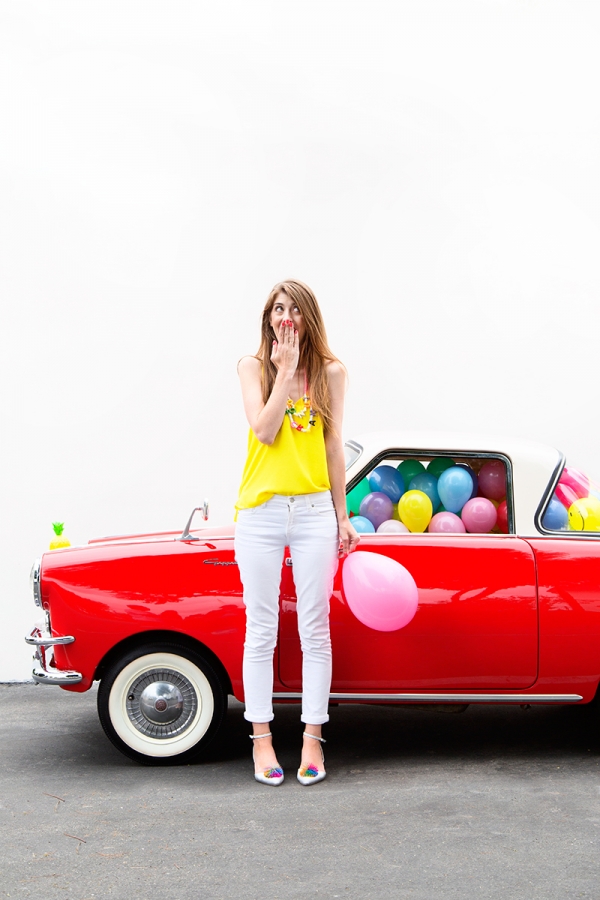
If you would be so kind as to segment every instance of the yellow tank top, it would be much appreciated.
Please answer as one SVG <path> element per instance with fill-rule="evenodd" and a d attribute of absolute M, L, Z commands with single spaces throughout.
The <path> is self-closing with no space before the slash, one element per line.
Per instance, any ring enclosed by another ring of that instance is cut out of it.
<path fill-rule="evenodd" d="M 311 411 L 306 388 L 304 397 L 295 403 L 288 399 L 286 412 L 281 426 L 272 445 L 260 443 L 251 428 L 248 439 L 248 451 L 238 498 L 235 506 L 236 510 L 258 506 L 277 494 L 289 496 L 330 490 L 322 418 Z"/>

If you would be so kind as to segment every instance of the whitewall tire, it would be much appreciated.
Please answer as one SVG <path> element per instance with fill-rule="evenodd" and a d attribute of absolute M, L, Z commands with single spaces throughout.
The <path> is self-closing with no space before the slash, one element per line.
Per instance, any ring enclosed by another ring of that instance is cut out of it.
<path fill-rule="evenodd" d="M 98 708 L 100 720 L 108 737 L 121 752 L 140 762 L 165 765 L 189 761 L 199 755 L 214 737 L 223 720 L 226 707 L 226 695 L 221 682 L 208 662 L 198 653 L 176 645 L 154 644 L 137 648 L 113 664 L 102 679 L 98 693 Z"/>

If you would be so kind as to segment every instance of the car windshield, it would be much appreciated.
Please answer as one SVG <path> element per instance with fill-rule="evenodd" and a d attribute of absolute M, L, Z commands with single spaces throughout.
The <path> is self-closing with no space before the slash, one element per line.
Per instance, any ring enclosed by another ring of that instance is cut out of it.
<path fill-rule="evenodd" d="M 350 440 L 344 444 L 345 462 L 345 467 L 346 471 L 351 467 L 361 454 L 363 449 L 362 446 L 355 442 Z"/>
<path fill-rule="evenodd" d="M 600 532 L 600 483 L 594 481 L 579 469 L 566 464 L 560 476 L 558 483 L 542 513 L 541 520 L 542 530 L 553 532 Z"/>

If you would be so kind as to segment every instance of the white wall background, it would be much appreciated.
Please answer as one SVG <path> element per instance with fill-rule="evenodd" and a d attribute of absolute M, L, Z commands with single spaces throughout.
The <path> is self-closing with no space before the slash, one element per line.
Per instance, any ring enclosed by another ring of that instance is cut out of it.
<path fill-rule="evenodd" d="M 31 561 L 49 544 L 52 520 L 63 520 L 74 544 L 102 534 L 182 527 L 192 506 L 209 495 L 213 522 L 230 521 L 247 438 L 234 366 L 239 356 L 257 349 L 259 313 L 273 282 L 296 276 L 313 286 L 325 313 L 331 345 L 351 371 L 345 434 L 394 425 L 496 430 L 553 443 L 600 476 L 600 414 L 597 397 L 599 347 L 600 151 L 600 8 L 596 2 L 540 0 L 335 0 L 204 2 L 0 0 L 0 233 L 2 488 L 0 595 L 0 680 L 28 678 L 31 657 L 21 638 L 36 616 L 27 585 Z"/>

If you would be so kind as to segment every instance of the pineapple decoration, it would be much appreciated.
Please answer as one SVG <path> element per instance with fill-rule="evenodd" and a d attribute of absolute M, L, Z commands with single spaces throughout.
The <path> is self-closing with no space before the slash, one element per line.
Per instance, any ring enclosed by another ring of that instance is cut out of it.
<path fill-rule="evenodd" d="M 52 525 L 54 531 L 55 537 L 51 542 L 49 546 L 50 550 L 67 547 L 71 545 L 69 540 L 63 533 L 64 527 L 64 523 L 60 522 L 53 522 Z"/>

